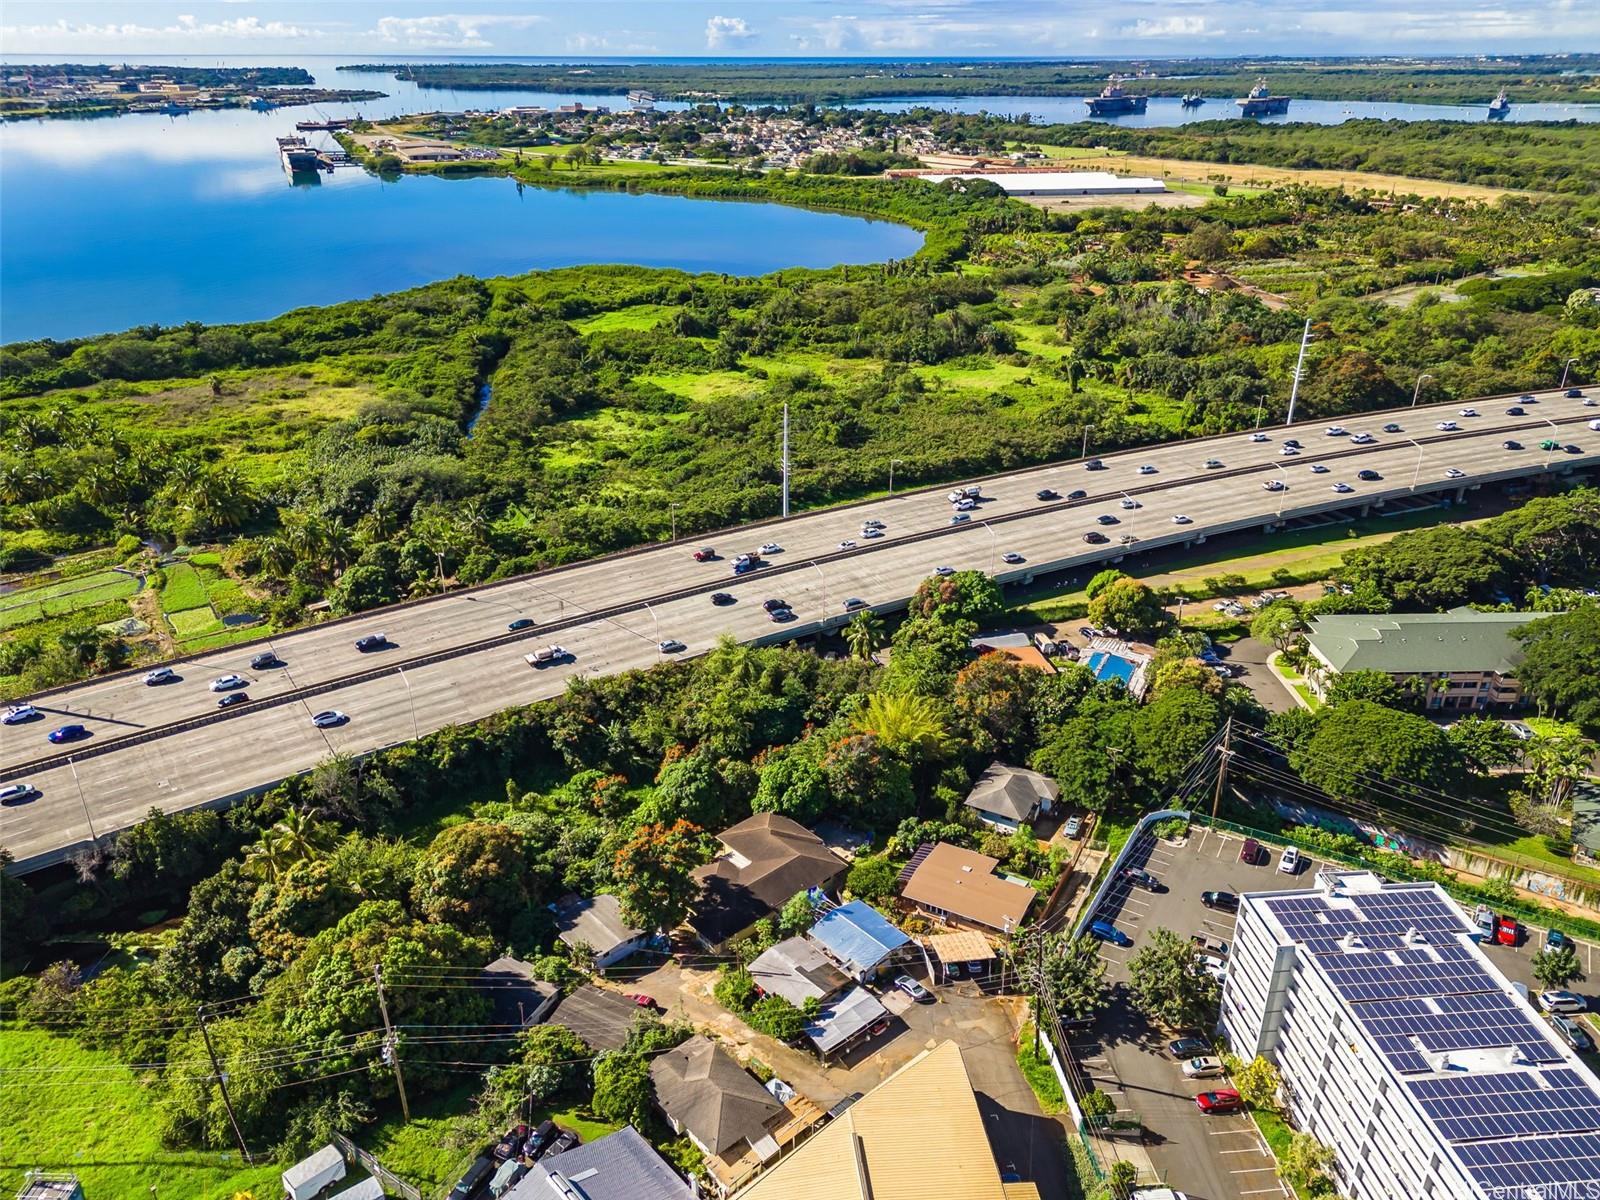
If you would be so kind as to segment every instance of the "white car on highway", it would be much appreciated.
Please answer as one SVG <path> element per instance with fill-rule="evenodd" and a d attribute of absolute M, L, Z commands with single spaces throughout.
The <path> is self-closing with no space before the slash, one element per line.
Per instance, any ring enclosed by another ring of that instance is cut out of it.
<path fill-rule="evenodd" d="M 759 552 L 764 555 L 783 553 L 783 547 L 775 542 L 763 543 L 759 548 Z"/>
<path fill-rule="evenodd" d="M 0 719 L 0 723 L 7 725 L 16 725 L 37 719 L 43 714 L 33 705 L 24 703 L 11 706 Z"/>
<path fill-rule="evenodd" d="M 1331 490 L 1336 493 L 1343 494 L 1353 493 L 1354 489 L 1351 485 L 1341 481 L 1333 484 Z"/>
<path fill-rule="evenodd" d="M 1348 436 L 1346 429 L 1339 425 L 1328 426 L 1325 432 L 1327 436 L 1340 437 Z"/>
<path fill-rule="evenodd" d="M 1265 433 L 1257 431 L 1250 435 L 1250 441 L 1254 443 L 1265 443 L 1271 440 L 1269 436 Z"/>
<path fill-rule="evenodd" d="M 31 784 L 23 783 L 0 786 L 0 804 L 6 804 L 17 803 L 34 797 L 39 792 Z"/>
<path fill-rule="evenodd" d="M 1459 429 L 1458 424 L 1452 420 L 1442 420 L 1436 424 L 1436 428 L 1441 431 L 1455 431 Z"/>
<path fill-rule="evenodd" d="M 1462 417 L 1470 418 L 1479 416 L 1478 411 L 1474 408 L 1470 407 L 1465 407 L 1460 409 L 1458 415 Z"/>
<path fill-rule="evenodd" d="M 313 725 L 319 729 L 336 727 L 345 723 L 349 718 L 339 710 L 326 710 L 314 714 L 312 718 Z"/>
<path fill-rule="evenodd" d="M 1461 469 L 1454 467 L 1449 467 L 1444 472 L 1446 477 L 1452 479 L 1457 479 L 1464 478 L 1466 473 Z"/>
<path fill-rule="evenodd" d="M 1186 525 L 1191 523 L 1191 518 L 1184 514 L 1175 514 L 1171 519 L 1173 524 L 1180 525 Z"/>
<path fill-rule="evenodd" d="M 1141 503 L 1137 500 L 1130 497 L 1124 496 L 1120 502 L 1121 509 L 1130 510 L 1134 510 L 1141 507 Z"/>
<path fill-rule="evenodd" d="M 1357 434 L 1351 435 L 1350 440 L 1353 444 L 1362 445 L 1373 444 L 1377 439 L 1369 433 L 1362 432 Z"/>
<path fill-rule="evenodd" d="M 159 667 L 144 673 L 143 682 L 147 685 L 151 686 L 163 684 L 178 678 L 171 667 Z"/>
<path fill-rule="evenodd" d="M 1329 469 L 1325 464 L 1319 463 L 1315 463 L 1310 466 L 1311 473 L 1322 474 L 1328 473 Z"/>
<path fill-rule="evenodd" d="M 225 692 L 248 686 L 249 681 L 243 677 L 236 674 L 227 674 L 212 680 L 209 686 L 212 692 Z"/>

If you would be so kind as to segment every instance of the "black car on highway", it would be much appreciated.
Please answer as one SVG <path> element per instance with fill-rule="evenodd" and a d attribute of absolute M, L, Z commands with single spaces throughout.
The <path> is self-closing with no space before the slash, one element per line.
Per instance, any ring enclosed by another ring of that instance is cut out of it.
<path fill-rule="evenodd" d="M 387 648 L 390 644 L 385 633 L 376 633 L 358 638 L 354 644 L 356 649 L 361 652 L 367 652 Z"/>
<path fill-rule="evenodd" d="M 1359 471 L 1358 478 L 1364 481 L 1377 481 L 1382 479 L 1381 474 L 1375 470 L 1369 468 Z"/>
<path fill-rule="evenodd" d="M 251 658 L 250 663 L 251 669 L 258 671 L 276 668 L 285 665 L 274 652 L 269 651 L 257 654 Z"/>
<path fill-rule="evenodd" d="M 1059 499 L 1059 494 L 1052 489 L 1045 488 L 1036 491 L 1036 499 L 1042 501 L 1050 501 Z"/>
<path fill-rule="evenodd" d="M 1093 544 L 1103 544 L 1108 542 L 1109 538 L 1104 534 L 1097 531 L 1091 531 L 1083 534 L 1083 539 L 1086 543 Z"/>

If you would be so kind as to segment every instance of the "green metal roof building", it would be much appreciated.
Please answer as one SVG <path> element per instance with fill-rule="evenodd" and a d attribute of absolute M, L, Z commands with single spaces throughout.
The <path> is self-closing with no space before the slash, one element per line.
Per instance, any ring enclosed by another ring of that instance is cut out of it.
<path fill-rule="evenodd" d="M 1512 709 L 1521 703 L 1521 690 L 1514 676 L 1523 648 L 1511 635 L 1514 630 L 1553 613 L 1482 612 L 1461 608 L 1442 613 L 1315 616 L 1306 635 L 1308 648 L 1319 665 L 1307 675 L 1313 691 L 1320 696 L 1335 677 L 1348 671 L 1380 670 L 1400 680 L 1421 678 L 1429 682 L 1427 708 L 1437 710 Z"/>

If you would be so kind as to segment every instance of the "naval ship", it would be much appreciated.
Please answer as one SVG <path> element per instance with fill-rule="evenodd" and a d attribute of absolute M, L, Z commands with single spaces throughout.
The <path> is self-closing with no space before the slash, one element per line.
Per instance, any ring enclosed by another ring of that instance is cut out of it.
<path fill-rule="evenodd" d="M 321 156 L 317 150 L 308 146 L 304 138 L 297 136 L 289 136 L 276 138 L 283 167 L 286 173 L 293 177 L 308 174 L 315 174 L 321 167 Z"/>
<path fill-rule="evenodd" d="M 1496 97 L 1488 106 L 1488 118 L 1492 120 L 1503 119 L 1510 115 L 1511 105 L 1505 89 L 1503 87 Z"/>
<path fill-rule="evenodd" d="M 1289 110 L 1290 98 L 1282 95 L 1272 95 L 1266 80 L 1262 78 L 1250 91 L 1246 97 L 1237 99 L 1235 103 L 1240 106 L 1240 116 L 1253 117 L 1283 114 Z"/>
<path fill-rule="evenodd" d="M 1114 74 L 1099 96 L 1085 99 L 1091 116 L 1112 116 L 1132 114 L 1142 114 L 1146 112 L 1148 97 L 1141 95 L 1137 96 L 1127 94 L 1121 86 L 1120 78 Z"/>

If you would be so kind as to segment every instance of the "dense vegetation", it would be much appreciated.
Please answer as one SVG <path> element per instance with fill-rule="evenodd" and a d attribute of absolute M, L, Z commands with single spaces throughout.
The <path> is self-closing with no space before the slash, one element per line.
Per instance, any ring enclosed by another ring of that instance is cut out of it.
<path fill-rule="evenodd" d="M 1586 73 L 1600 65 L 1600 56 L 1576 54 L 1556 56 L 1527 56 L 1515 60 L 1443 59 L 1407 65 L 1390 60 L 1320 58 L 1314 62 L 1248 58 L 957 63 L 909 61 L 666 63 L 517 64 L 492 62 L 340 66 L 342 70 L 389 71 L 424 88 L 521 89 L 618 95 L 642 86 L 663 97 L 713 95 L 724 99 L 789 103 L 859 101 L 876 98 L 961 95 L 1076 96 L 1096 94 L 1109 74 L 1139 75 L 1129 90 L 1157 96 L 1177 96 L 1193 91 L 1215 99 L 1243 96 L 1262 74 L 1271 77 L 1275 91 L 1312 98 L 1485 104 L 1504 86 L 1522 100 L 1600 100 L 1600 92 Z"/>
<path fill-rule="evenodd" d="M 7 75 L 27 73 L 36 76 L 68 75 L 77 80 L 95 80 L 109 82 L 161 78 L 198 87 L 308 85 L 315 83 L 314 77 L 302 67 L 276 66 L 214 67 L 191 64 L 176 66 L 62 62 L 54 64 L 0 64 L 0 71 Z"/>

